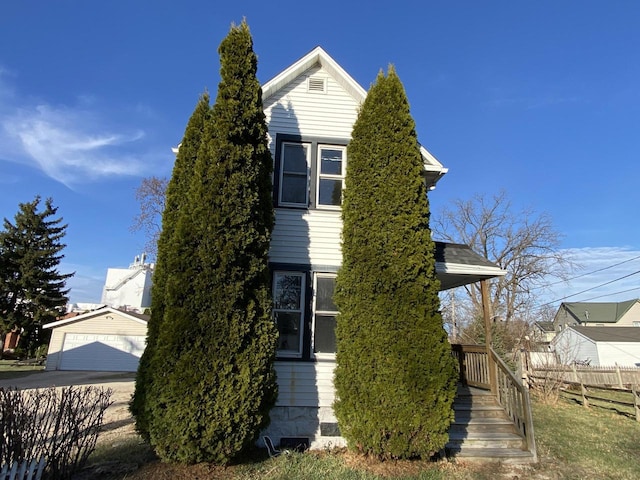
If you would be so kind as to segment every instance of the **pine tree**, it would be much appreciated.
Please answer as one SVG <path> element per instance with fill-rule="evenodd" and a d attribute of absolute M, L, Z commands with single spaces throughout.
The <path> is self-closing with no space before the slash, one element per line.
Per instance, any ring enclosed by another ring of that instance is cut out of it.
<path fill-rule="evenodd" d="M 369 92 L 354 126 L 349 146 L 343 208 L 343 264 L 337 278 L 336 302 L 341 313 L 337 321 L 337 365 L 335 376 L 337 399 L 334 407 L 342 433 L 352 448 L 385 458 L 427 457 L 443 448 L 448 439 L 447 431 L 453 416 L 452 405 L 455 393 L 455 366 L 439 310 L 439 284 L 435 272 L 435 247 L 429 227 L 429 208 L 420 151 L 404 87 L 391 66 L 386 77 L 381 71 Z"/>
<path fill-rule="evenodd" d="M 136 420 L 136 428 L 145 439 L 149 440 L 147 397 L 148 384 L 151 380 L 149 370 L 165 311 L 165 287 L 169 275 L 177 275 L 186 265 L 175 261 L 176 257 L 172 255 L 171 247 L 174 241 L 179 241 L 173 237 L 180 212 L 186 202 L 197 156 L 204 133 L 205 125 L 211 120 L 210 96 L 206 91 L 200 98 L 188 122 L 174 165 L 172 176 L 167 186 L 165 197 L 165 207 L 162 220 L 162 230 L 158 240 L 156 264 L 153 280 L 151 317 L 148 323 L 147 344 L 139 364 L 134 394 L 131 403 L 131 410 Z"/>
<path fill-rule="evenodd" d="M 164 289 L 164 313 L 150 368 L 150 388 L 147 394 L 149 438 L 158 455 L 164 459 L 191 463 L 205 461 L 228 463 L 255 442 L 259 433 L 269 422 L 269 412 L 277 397 L 274 367 L 277 332 L 272 320 L 268 270 L 268 250 L 274 218 L 271 196 L 271 157 L 267 143 L 267 129 L 263 110 L 260 85 L 256 77 L 257 63 L 248 26 L 244 23 L 233 27 L 220 45 L 221 79 L 211 121 L 207 123 L 197 158 L 186 204 L 181 207 L 168 254 L 171 264 L 181 266 L 177 272 L 167 271 Z"/>
<path fill-rule="evenodd" d="M 4 218 L 4 231 L 0 232 L 0 315 L 3 333 L 16 328 L 22 330 L 20 346 L 32 355 L 36 348 L 47 342 L 47 335 L 41 328 L 43 324 L 53 321 L 64 312 L 69 290 L 65 288 L 65 283 L 73 274 L 61 274 L 57 267 L 64 256 L 60 253 L 66 245 L 60 242 L 66 233 L 67 224 L 61 225 L 62 218 L 50 219 L 58 212 L 51 199 L 46 199 L 43 211 L 37 211 L 41 200 L 38 195 L 32 202 L 20 204 L 13 223 Z"/>

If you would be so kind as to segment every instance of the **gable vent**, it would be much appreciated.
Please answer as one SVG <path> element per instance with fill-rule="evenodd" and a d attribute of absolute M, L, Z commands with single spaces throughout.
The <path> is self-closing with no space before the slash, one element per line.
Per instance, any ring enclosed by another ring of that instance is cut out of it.
<path fill-rule="evenodd" d="M 326 93 L 327 89 L 327 79 L 319 77 L 308 77 L 308 91 L 316 93 Z"/>

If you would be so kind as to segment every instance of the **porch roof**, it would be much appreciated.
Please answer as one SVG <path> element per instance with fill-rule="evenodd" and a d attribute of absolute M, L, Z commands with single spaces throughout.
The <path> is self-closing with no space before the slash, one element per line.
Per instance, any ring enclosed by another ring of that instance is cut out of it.
<path fill-rule="evenodd" d="M 445 290 L 477 282 L 483 280 L 503 276 L 507 273 L 497 265 L 473 251 L 468 245 L 443 242 L 436 241 L 436 251 L 435 255 L 436 263 L 436 273 L 441 282 L 441 290 Z"/>

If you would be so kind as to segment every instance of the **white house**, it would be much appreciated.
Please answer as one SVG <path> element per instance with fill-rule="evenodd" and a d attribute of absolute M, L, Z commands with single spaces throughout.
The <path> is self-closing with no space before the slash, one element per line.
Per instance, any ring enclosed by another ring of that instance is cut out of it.
<path fill-rule="evenodd" d="M 145 262 L 147 256 L 143 254 L 140 256 L 136 256 L 133 263 L 127 269 L 123 268 L 109 268 L 107 274 L 102 296 L 101 303 L 116 308 L 121 308 L 136 311 L 140 313 L 146 308 L 151 307 L 151 295 L 152 277 L 154 269 L 154 264 Z"/>
<path fill-rule="evenodd" d="M 585 362 L 592 366 L 640 366 L 640 328 L 636 327 L 588 326 L 570 326 L 559 333 L 550 344 L 563 364 L 570 364 L 574 362 Z"/>
<path fill-rule="evenodd" d="M 304 442 L 314 448 L 343 444 L 332 408 L 335 396 L 333 381 L 335 362 L 335 326 L 337 310 L 332 300 L 336 275 L 341 263 L 341 193 L 347 162 L 347 147 L 358 110 L 367 93 L 322 48 L 318 47 L 263 85 L 263 101 L 269 131 L 270 147 L 274 160 L 274 201 L 276 218 L 269 256 L 273 282 L 274 317 L 280 333 L 276 365 L 279 388 L 277 404 L 271 412 L 272 423 L 265 432 L 279 442 Z M 437 243 L 436 268 L 443 289 L 450 288 L 505 274 L 500 268 L 461 245 Z M 431 190 L 447 171 L 439 161 L 422 147 L 425 182 Z"/>

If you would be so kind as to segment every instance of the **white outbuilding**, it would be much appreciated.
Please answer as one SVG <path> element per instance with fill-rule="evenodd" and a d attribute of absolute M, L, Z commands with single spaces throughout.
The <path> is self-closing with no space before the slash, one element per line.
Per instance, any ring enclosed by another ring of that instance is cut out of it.
<path fill-rule="evenodd" d="M 592 366 L 640 366 L 640 327 L 582 326 L 571 326 L 561 331 L 554 339 L 551 344 L 556 353 L 563 364 L 570 364 L 574 362 L 587 363 Z"/>
<path fill-rule="evenodd" d="M 118 310 L 111 307 L 106 307 L 69 318 L 65 318 L 42 326 L 52 329 L 45 370 L 129 371 L 136 371 L 146 343 L 148 315 Z"/>

